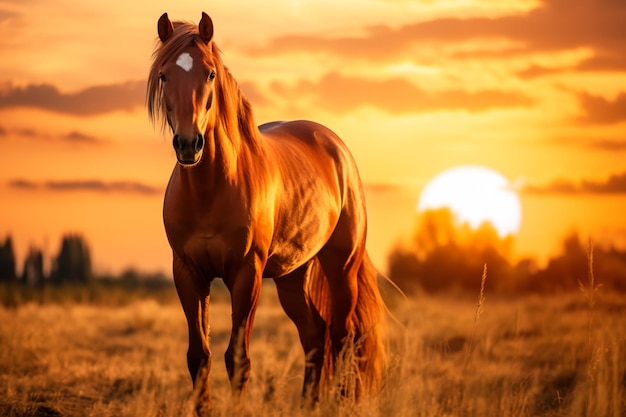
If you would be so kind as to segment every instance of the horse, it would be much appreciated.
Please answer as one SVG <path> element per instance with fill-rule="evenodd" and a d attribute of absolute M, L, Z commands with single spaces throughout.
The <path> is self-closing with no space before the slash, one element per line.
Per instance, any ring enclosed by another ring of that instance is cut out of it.
<path fill-rule="evenodd" d="M 344 348 L 351 345 L 356 357 L 356 381 L 353 388 L 357 396 L 379 389 L 385 361 L 382 318 L 384 305 L 377 284 L 378 273 L 366 251 L 367 222 L 363 188 L 355 162 L 346 145 L 329 128 L 311 121 L 276 121 L 257 126 L 251 106 L 222 60 L 221 53 L 213 39 L 214 29 L 212 19 L 204 11 L 198 25 L 182 21 L 170 21 L 166 12 L 157 20 L 158 37 L 148 78 L 146 100 L 150 119 L 165 131 L 170 128 L 176 160 L 164 197 L 163 218 L 167 238 L 172 250 L 174 283 L 188 324 L 187 365 L 197 397 L 195 410 L 199 416 L 211 411 L 209 375 L 212 355 L 209 344 L 209 305 L 211 281 L 221 278 L 231 294 L 232 330 L 224 357 L 233 396 L 241 398 L 250 375 L 249 347 L 251 331 L 263 278 L 274 279 L 280 304 L 297 329 L 305 356 L 303 396 L 314 402 L 320 398 L 320 390 L 329 386 Z M 346 383 L 341 389 L 345 394 L 349 387 Z"/>

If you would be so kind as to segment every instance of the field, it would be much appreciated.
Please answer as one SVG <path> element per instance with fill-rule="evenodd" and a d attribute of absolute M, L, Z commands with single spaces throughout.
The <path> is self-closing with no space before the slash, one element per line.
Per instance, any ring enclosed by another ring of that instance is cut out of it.
<path fill-rule="evenodd" d="M 593 304 L 581 293 L 547 297 L 508 298 L 493 294 L 478 302 L 479 296 L 420 296 L 406 300 L 396 299 L 389 303 L 398 323 L 388 320 L 389 364 L 385 385 L 378 396 L 355 403 L 330 395 L 315 410 L 301 409 L 299 398 L 303 357 L 295 329 L 278 305 L 272 284 L 264 288 L 251 345 L 253 373 L 242 414 L 253 416 L 517 416 L 626 416 L 626 299 L 599 289 Z M 73 301 L 33 303 L 25 302 L 13 307 L 0 307 L 0 416 L 189 416 L 191 387 L 185 361 L 187 329 L 181 309 L 173 297 L 157 300 L 146 298 L 93 304 Z M 229 335 L 230 308 L 226 297 L 221 296 L 211 306 L 213 368 L 211 377 L 215 416 L 231 416 L 230 391 L 222 358 Z"/>

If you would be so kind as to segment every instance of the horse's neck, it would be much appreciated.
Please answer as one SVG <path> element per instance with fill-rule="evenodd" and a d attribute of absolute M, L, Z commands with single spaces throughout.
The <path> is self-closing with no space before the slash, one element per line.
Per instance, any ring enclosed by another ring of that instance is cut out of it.
<path fill-rule="evenodd" d="M 217 185 L 222 183 L 239 184 L 243 180 L 242 175 L 247 175 L 241 170 L 253 170 L 252 165 L 263 163 L 260 159 L 255 162 L 251 161 L 251 154 L 256 152 L 251 149 L 250 143 L 237 135 L 237 137 L 229 137 L 225 129 L 219 127 L 205 134 L 206 142 L 206 155 L 204 155 L 202 163 L 204 168 L 210 172 L 210 177 Z M 255 158 L 262 156 L 255 154 Z M 243 164 L 245 168 L 241 166 Z"/>

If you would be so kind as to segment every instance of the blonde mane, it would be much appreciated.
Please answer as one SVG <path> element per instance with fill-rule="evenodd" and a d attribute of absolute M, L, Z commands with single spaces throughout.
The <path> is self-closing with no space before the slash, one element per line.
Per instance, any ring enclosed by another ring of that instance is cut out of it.
<path fill-rule="evenodd" d="M 166 130 L 168 125 L 166 112 L 161 85 L 159 80 L 160 68 L 168 61 L 180 55 L 182 49 L 192 45 L 198 48 L 202 53 L 205 63 L 215 67 L 217 74 L 215 80 L 216 108 L 211 111 L 218 111 L 218 119 L 221 126 L 237 149 L 238 139 L 248 142 L 255 148 L 259 139 L 259 132 L 255 120 L 251 105 L 241 91 L 236 81 L 226 66 L 222 63 L 221 52 L 214 41 L 207 45 L 200 37 L 197 25 L 188 22 L 178 21 L 173 23 L 174 31 L 170 39 L 163 44 L 159 39 L 152 56 L 153 60 L 148 76 L 146 98 L 148 113 L 153 125 L 158 125 L 162 132 Z"/>

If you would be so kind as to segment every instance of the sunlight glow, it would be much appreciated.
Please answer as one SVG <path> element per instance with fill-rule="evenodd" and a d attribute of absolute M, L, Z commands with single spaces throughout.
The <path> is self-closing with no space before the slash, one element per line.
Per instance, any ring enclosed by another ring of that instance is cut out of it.
<path fill-rule="evenodd" d="M 419 212 L 429 209 L 434 209 L 446 207 L 450 208 L 460 223 L 468 223 L 472 228 L 476 228 L 485 222 L 490 222 L 494 227 L 500 236 L 504 236 L 517 233 L 521 222 L 521 207 L 519 198 L 508 180 L 496 171 L 480 166 L 460 166 L 445 171 L 433 178 L 425 187 L 419 199 L 417 208 Z"/>

